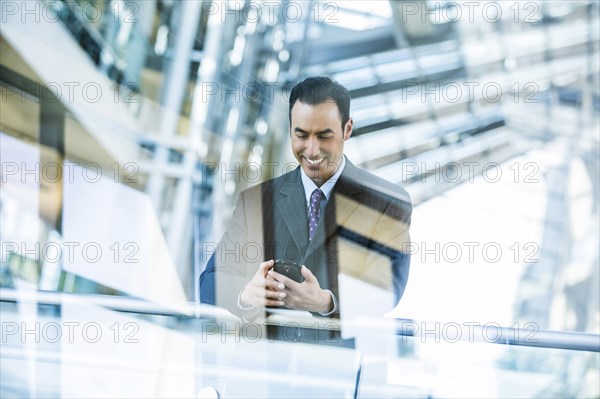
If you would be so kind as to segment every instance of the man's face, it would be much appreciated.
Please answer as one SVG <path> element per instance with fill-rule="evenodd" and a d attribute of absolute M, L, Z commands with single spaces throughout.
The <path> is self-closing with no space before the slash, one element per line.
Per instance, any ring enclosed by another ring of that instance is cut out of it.
<path fill-rule="evenodd" d="M 348 140 L 351 136 L 353 123 L 351 117 L 342 130 L 340 114 L 336 103 L 332 101 L 314 105 L 309 105 L 299 101 L 294 104 L 291 114 L 291 124 L 290 129 L 292 149 L 294 155 L 306 174 L 320 187 L 325 182 L 334 175 L 342 161 L 344 141 Z"/>

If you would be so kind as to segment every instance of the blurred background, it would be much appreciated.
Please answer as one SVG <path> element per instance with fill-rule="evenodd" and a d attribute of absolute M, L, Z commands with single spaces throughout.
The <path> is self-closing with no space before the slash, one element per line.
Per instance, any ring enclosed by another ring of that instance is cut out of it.
<path fill-rule="evenodd" d="M 291 87 L 305 77 L 326 74 L 350 89 L 355 132 L 344 148 L 347 157 L 355 164 L 407 189 L 413 201 L 411 274 L 403 299 L 387 317 L 521 328 L 598 334 L 600 330 L 599 213 L 600 156 L 599 1 L 588 1 L 266 1 L 83 0 L 77 1 L 2 1 L 0 44 L 1 241 L 0 280 L 4 296 L 14 291 L 112 295 L 164 304 L 198 300 L 198 278 L 223 232 L 241 190 L 295 168 L 289 142 L 288 98 Z M 551 379 L 537 379 L 524 396 L 556 395 L 598 397 L 598 355 L 567 354 L 554 361 L 552 350 L 530 353 L 505 351 L 485 357 L 497 367 L 531 373 L 550 373 Z M 406 357 L 444 352 L 444 346 L 415 347 L 403 348 Z M 404 370 L 400 363 L 386 369 Z M 420 363 L 425 374 L 432 370 Z"/>

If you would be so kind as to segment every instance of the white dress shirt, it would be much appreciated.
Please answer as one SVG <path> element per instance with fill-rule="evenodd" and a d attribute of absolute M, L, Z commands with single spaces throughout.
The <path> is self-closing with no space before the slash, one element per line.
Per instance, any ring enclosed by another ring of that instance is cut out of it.
<path fill-rule="evenodd" d="M 304 189 L 308 212 L 310 216 L 310 199 L 312 194 L 315 189 L 320 188 L 324 195 L 321 199 L 320 204 L 321 211 L 325 208 L 326 204 L 330 197 L 333 189 L 344 169 L 346 164 L 345 156 L 343 154 L 341 164 L 335 174 L 331 177 L 318 188 L 316 185 L 304 171 L 301 167 L 301 177 Z M 324 290 L 330 293 L 334 306 L 330 312 L 324 313 L 319 313 L 323 316 L 327 316 L 337 311 L 338 309 L 338 302 L 336 296 L 329 290 Z"/>

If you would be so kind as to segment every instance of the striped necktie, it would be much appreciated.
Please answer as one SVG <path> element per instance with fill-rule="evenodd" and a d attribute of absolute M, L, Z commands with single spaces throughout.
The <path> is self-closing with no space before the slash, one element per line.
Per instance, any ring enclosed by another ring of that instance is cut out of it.
<path fill-rule="evenodd" d="M 312 192 L 310 200 L 309 223 L 309 241 L 313 238 L 315 232 L 321 215 L 320 202 L 324 194 L 321 190 L 317 188 Z"/>

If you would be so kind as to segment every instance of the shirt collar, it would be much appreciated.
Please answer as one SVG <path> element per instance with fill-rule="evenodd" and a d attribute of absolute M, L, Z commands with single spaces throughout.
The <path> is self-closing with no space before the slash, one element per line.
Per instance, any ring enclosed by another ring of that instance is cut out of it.
<path fill-rule="evenodd" d="M 346 163 L 345 157 L 343 154 L 341 164 L 336 173 L 325 182 L 320 188 L 323 193 L 326 200 L 330 198 L 331 193 L 344 168 Z M 314 190 L 318 188 L 314 182 L 309 178 L 300 166 L 301 173 L 301 177 L 304 189 L 306 199 L 306 203 L 309 204 L 311 195 Z"/>

